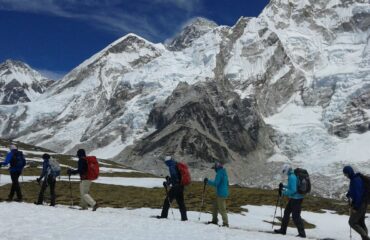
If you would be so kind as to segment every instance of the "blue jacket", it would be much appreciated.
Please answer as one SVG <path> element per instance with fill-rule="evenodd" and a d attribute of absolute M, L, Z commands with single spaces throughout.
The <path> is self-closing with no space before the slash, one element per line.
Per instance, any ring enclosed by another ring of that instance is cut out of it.
<path fill-rule="evenodd" d="M 363 182 L 359 174 L 354 174 L 354 171 L 353 173 L 349 175 L 350 181 L 349 192 L 348 190 L 347 197 L 348 197 L 352 199 L 352 205 L 355 209 L 359 209 L 361 206 L 363 202 L 363 200 L 365 189 Z"/>
<path fill-rule="evenodd" d="M 6 166 L 6 165 L 10 164 L 11 161 L 13 157 L 13 155 L 17 153 L 19 151 L 16 149 L 14 149 L 10 151 L 7 155 L 4 162 L 1 163 L 2 166 Z M 21 173 L 24 167 L 24 164 L 23 166 L 19 167 L 21 166 L 11 166 L 9 169 L 10 172 L 19 172 Z"/>
<path fill-rule="evenodd" d="M 78 161 L 78 168 L 76 170 L 72 170 L 71 173 L 72 174 L 78 174 L 80 175 L 80 179 L 82 180 L 86 180 L 86 175 L 88 170 L 87 159 L 86 161 L 85 157 L 80 157 Z"/>
<path fill-rule="evenodd" d="M 216 175 L 215 180 L 208 180 L 208 184 L 212 186 L 216 187 L 217 196 L 225 198 L 229 196 L 229 192 L 228 187 L 229 184 L 228 177 L 226 170 L 222 167 L 216 169 Z"/>
<path fill-rule="evenodd" d="M 293 170 L 289 170 L 288 175 L 288 185 L 284 185 L 283 193 L 283 196 L 287 196 L 288 198 L 295 199 L 302 199 L 305 197 L 297 192 L 297 185 L 298 181 L 296 175 L 295 175 Z"/>
<path fill-rule="evenodd" d="M 43 165 L 42 172 L 40 176 L 40 180 L 47 175 L 49 166 L 49 160 L 47 159 L 43 159 L 44 161 L 43 160 Z"/>
<path fill-rule="evenodd" d="M 177 162 L 174 160 L 172 159 L 164 162 L 168 166 L 170 175 L 170 184 L 173 186 L 179 185 L 181 181 L 181 179 L 180 174 L 177 168 Z"/>

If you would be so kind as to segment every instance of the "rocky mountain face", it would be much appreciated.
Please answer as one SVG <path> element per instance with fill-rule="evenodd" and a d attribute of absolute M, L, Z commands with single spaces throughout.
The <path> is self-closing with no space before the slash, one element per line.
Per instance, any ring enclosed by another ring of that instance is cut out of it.
<path fill-rule="evenodd" d="M 214 22 L 207 19 L 198 17 L 198 18 L 193 19 L 190 23 L 183 28 L 180 34 L 179 34 L 167 44 L 167 48 L 170 50 L 175 51 L 180 51 L 186 48 L 191 46 L 193 42 L 194 41 L 202 36 L 208 32 L 216 28 L 218 25 Z"/>
<path fill-rule="evenodd" d="M 175 159 L 187 162 L 192 169 L 197 169 L 193 173 L 193 177 L 201 178 L 205 172 L 209 171 L 211 165 L 216 161 L 234 166 L 230 170 L 230 175 L 237 179 L 246 178 L 245 172 L 252 172 L 254 167 L 272 154 L 273 145 L 269 138 L 271 129 L 265 125 L 253 99 L 241 99 L 239 95 L 233 91 L 233 88 L 229 82 L 209 81 L 192 85 L 185 83 L 180 83 L 169 97 L 163 102 L 154 106 L 149 115 L 148 125 L 155 127 L 156 131 L 140 140 L 132 147 L 128 147 L 117 160 L 123 157 L 130 166 L 147 169 L 154 172 L 158 172 L 158 163 L 153 164 L 153 160 L 157 161 L 163 159 L 166 154 L 173 155 Z"/>
<path fill-rule="evenodd" d="M 33 101 L 46 90 L 46 88 L 52 84 L 52 81 L 45 78 L 39 73 L 23 62 L 11 60 L 8 60 L 0 64 L 0 104 L 4 104 L 6 105 L 19 103 L 23 103 Z"/>
<path fill-rule="evenodd" d="M 370 140 L 369 84 L 370 80 L 370 4 L 364 0 L 272 0 L 258 18 L 240 18 L 233 27 L 219 26 L 205 19 L 196 19 L 188 24 L 179 35 L 166 44 L 155 44 L 133 34 L 121 38 L 87 60 L 51 87 L 34 102 L 9 106 L 0 106 L 0 132 L 2 137 L 13 138 L 61 152 L 74 153 L 77 148 L 84 147 L 89 152 L 103 158 L 112 158 L 142 170 L 160 174 L 166 170 L 160 161 L 168 153 L 190 164 L 194 178 L 200 178 L 209 173 L 209 167 L 213 161 L 225 162 L 232 182 L 255 187 L 273 187 L 280 181 L 277 173 L 281 165 L 287 162 L 308 169 L 314 180 L 314 191 L 322 195 L 339 196 L 343 182 L 341 169 L 344 164 L 351 164 L 370 174 L 369 149 L 363 145 Z"/>

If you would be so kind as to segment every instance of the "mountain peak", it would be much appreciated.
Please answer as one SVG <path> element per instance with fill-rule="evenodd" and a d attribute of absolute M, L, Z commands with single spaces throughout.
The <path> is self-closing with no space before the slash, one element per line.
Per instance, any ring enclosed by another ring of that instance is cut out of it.
<path fill-rule="evenodd" d="M 7 59 L 6 61 L 0 64 L 0 66 L 3 66 L 7 68 L 11 68 L 16 67 L 20 68 L 31 69 L 30 66 L 23 62 L 18 60 L 11 59 Z"/>
<path fill-rule="evenodd" d="M 38 72 L 25 63 L 21 61 L 9 59 L 4 62 L 0 64 L 0 104 L 14 104 L 22 102 L 29 102 L 34 100 L 42 93 L 46 90 L 46 89 L 52 82 L 48 80 L 44 77 Z"/>
<path fill-rule="evenodd" d="M 193 27 L 204 28 L 212 29 L 218 26 L 218 24 L 213 21 L 206 18 L 200 17 L 196 17 L 187 22 L 183 28 L 184 29 L 188 27 L 195 26 Z"/>
<path fill-rule="evenodd" d="M 167 46 L 168 50 L 179 51 L 188 47 L 190 47 L 194 40 L 198 39 L 200 37 L 206 33 L 212 30 L 218 26 L 215 22 L 205 18 L 199 17 L 192 19 L 185 24 L 181 32 L 171 40 L 170 40 L 168 45 Z"/>

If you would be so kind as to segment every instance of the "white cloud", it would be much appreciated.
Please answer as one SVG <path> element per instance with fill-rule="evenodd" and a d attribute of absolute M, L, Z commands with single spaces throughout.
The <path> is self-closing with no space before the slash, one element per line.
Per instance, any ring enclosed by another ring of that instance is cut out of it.
<path fill-rule="evenodd" d="M 176 6 L 181 9 L 187 10 L 188 11 L 192 11 L 198 7 L 199 9 L 201 6 L 201 0 L 152 0 L 157 3 L 172 4 Z"/>
<path fill-rule="evenodd" d="M 36 71 L 37 71 L 42 75 L 47 78 L 53 80 L 59 80 L 63 78 L 67 73 L 62 71 L 54 71 L 43 69 L 36 69 Z"/>
<path fill-rule="evenodd" d="M 142 8 L 136 12 L 127 10 L 122 8 L 124 1 L 120 0 L 31 0 L 0 0 L 0 10 L 27 12 L 47 14 L 61 17 L 77 19 L 88 22 L 99 28 L 113 32 L 119 35 L 129 32 L 133 32 L 144 37 L 155 39 L 162 37 L 161 29 L 172 29 L 174 23 L 173 19 L 161 22 L 165 26 L 156 26 L 151 20 L 155 17 L 151 11 L 151 7 L 158 4 L 170 4 L 187 14 L 192 12 L 201 5 L 201 0 L 141 0 Z M 162 16 L 164 14 L 158 13 L 154 13 Z"/>

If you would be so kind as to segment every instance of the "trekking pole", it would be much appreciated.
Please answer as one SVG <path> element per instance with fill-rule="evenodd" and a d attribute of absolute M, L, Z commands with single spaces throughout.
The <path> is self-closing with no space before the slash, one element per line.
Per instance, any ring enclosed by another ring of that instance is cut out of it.
<path fill-rule="evenodd" d="M 349 209 L 348 207 L 349 211 L 349 217 L 351 217 L 351 212 L 352 214 L 351 207 L 351 201 L 352 200 L 348 199 L 348 205 Z M 352 229 L 351 225 L 349 225 L 350 229 L 350 240 L 352 240 Z"/>
<path fill-rule="evenodd" d="M 71 179 L 71 175 L 69 175 L 69 185 L 70 193 L 71 203 L 71 207 L 75 206 L 74 205 L 73 201 L 72 188 Z"/>
<path fill-rule="evenodd" d="M 281 196 L 278 194 L 278 196 L 275 209 L 273 218 L 272 227 L 273 228 L 275 224 L 275 219 L 278 206 L 278 205 L 280 201 Z"/>
<path fill-rule="evenodd" d="M 283 217 L 283 207 L 282 207 L 284 204 L 284 200 L 281 196 L 280 199 L 280 201 L 279 201 L 281 216 L 280 214 L 282 220 Z"/>
<path fill-rule="evenodd" d="M 207 185 L 205 181 L 204 183 L 202 195 L 202 199 L 200 208 L 199 212 L 198 221 L 200 221 L 200 219 L 202 211 L 204 205 L 204 201 L 205 195 L 206 185 Z"/>
<path fill-rule="evenodd" d="M 167 184 L 165 188 L 166 193 L 166 197 L 169 204 L 169 207 L 171 210 L 172 215 L 174 220 L 175 220 L 175 219 L 172 207 L 171 206 L 171 202 L 169 196 L 168 189 L 167 188 Z"/>

